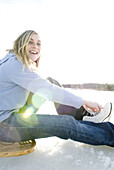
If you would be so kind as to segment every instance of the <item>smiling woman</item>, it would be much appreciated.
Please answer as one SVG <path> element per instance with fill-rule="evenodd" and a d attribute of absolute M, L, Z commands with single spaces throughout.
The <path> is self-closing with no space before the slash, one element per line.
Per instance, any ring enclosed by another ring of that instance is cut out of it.
<path fill-rule="evenodd" d="M 102 115 L 98 117 L 97 122 L 102 122 L 106 116 L 108 118 L 111 113 L 111 104 L 109 103 L 102 110 L 102 106 L 95 102 L 91 102 L 83 99 L 62 87 L 57 81 L 51 78 L 45 79 L 40 76 L 38 70 L 38 66 L 40 58 L 41 42 L 39 35 L 35 31 L 31 30 L 27 30 L 18 37 L 14 42 L 13 49 L 9 50 L 9 52 L 0 62 L 0 140 L 7 142 L 19 142 L 16 146 L 20 147 L 20 142 L 24 141 L 28 140 L 32 140 L 40 138 L 55 136 L 59 137 L 63 139 L 71 139 L 75 141 L 79 141 L 93 145 L 103 145 L 114 146 L 114 125 L 109 122 L 101 123 L 94 123 L 96 118 L 95 114 Z M 53 102 L 58 115 L 40 115 L 37 112 L 39 108 L 46 100 Z M 90 117 L 89 121 L 80 121 L 86 116 L 91 116 L 94 115 L 92 119 Z M 92 120 L 94 122 L 89 122 Z"/>

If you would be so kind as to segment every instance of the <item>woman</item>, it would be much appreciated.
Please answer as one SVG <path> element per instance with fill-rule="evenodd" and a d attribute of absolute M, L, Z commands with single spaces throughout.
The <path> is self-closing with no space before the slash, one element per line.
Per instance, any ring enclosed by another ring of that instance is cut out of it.
<path fill-rule="evenodd" d="M 48 77 L 48 80 L 44 79 L 38 75 L 38 67 L 40 59 L 41 41 L 39 35 L 35 31 L 29 30 L 21 34 L 14 43 L 13 49 L 9 51 L 8 55 L 0 61 L 0 67 L 0 123 L 0 140 L 7 142 L 18 142 L 25 141 L 31 139 L 43 138 L 48 137 L 55 136 L 59 137 L 63 139 L 70 139 L 86 143 L 93 145 L 103 145 L 114 146 L 114 125 L 108 122 L 104 123 L 96 123 L 85 121 L 81 121 L 85 115 L 91 115 L 87 110 L 88 109 L 95 113 L 102 112 L 102 106 L 96 103 L 84 100 L 81 98 L 69 92 L 59 85 L 56 81 Z M 36 114 L 37 110 L 47 99 L 54 102 L 57 111 L 59 115 L 42 115 Z M 108 110 L 106 109 L 104 114 L 110 114 L 106 112 L 111 112 L 111 107 L 110 105 Z"/>

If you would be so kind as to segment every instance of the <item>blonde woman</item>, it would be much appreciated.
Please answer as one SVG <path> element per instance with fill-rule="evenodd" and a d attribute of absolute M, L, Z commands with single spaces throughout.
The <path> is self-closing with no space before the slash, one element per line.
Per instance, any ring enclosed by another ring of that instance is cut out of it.
<path fill-rule="evenodd" d="M 68 91 L 62 87 L 58 82 L 51 78 L 45 79 L 40 76 L 38 72 L 38 67 L 40 59 L 41 42 L 39 34 L 32 30 L 28 30 L 23 33 L 15 40 L 13 48 L 9 52 L 0 62 L 0 140 L 7 142 L 18 142 L 25 141 L 31 139 L 43 138 L 48 137 L 55 136 L 59 137 L 63 139 L 71 139 L 75 141 L 79 141 L 93 145 L 103 145 L 114 146 L 114 125 L 108 122 L 102 123 L 97 123 L 86 121 L 82 121 L 83 118 L 87 116 L 91 117 L 91 112 L 87 111 L 88 109 L 92 111 L 92 113 L 99 113 L 98 121 L 100 122 L 111 113 L 111 103 L 107 104 L 104 110 L 102 110 L 102 106 L 97 103 L 92 102 L 84 100 Z M 38 109 L 47 99 L 54 102 L 58 115 L 40 115 L 37 113 Z"/>

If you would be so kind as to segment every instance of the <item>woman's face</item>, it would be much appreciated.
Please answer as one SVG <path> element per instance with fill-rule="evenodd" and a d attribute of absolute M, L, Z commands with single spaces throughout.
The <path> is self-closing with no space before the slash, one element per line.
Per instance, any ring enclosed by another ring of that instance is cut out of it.
<path fill-rule="evenodd" d="M 26 52 L 29 58 L 34 62 L 38 59 L 40 55 L 41 45 L 40 37 L 36 34 L 32 34 L 34 35 L 31 35 L 30 39 L 27 45 L 26 46 Z"/>

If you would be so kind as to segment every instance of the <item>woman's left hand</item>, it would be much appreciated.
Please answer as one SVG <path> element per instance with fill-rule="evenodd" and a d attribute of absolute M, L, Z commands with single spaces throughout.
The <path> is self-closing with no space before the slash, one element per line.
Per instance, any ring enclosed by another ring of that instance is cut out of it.
<path fill-rule="evenodd" d="M 88 109 L 89 109 L 94 112 L 97 113 L 99 113 L 103 107 L 99 104 L 98 103 L 89 101 L 83 100 L 83 106 L 87 108 Z"/>

